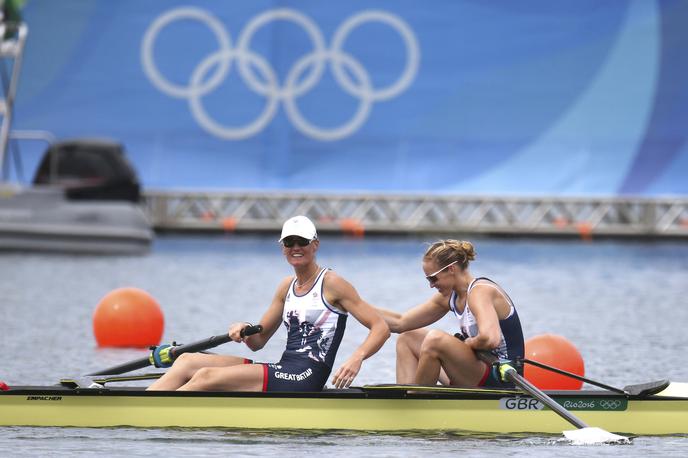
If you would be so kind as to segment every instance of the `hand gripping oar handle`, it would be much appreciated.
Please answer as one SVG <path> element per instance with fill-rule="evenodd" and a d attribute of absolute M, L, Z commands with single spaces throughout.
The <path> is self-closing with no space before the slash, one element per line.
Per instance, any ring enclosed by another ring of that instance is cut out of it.
<path fill-rule="evenodd" d="M 175 346 L 171 347 L 169 352 L 173 360 L 183 353 L 203 351 L 226 343 L 232 340 L 227 333 L 226 334 L 218 335 L 199 341 L 184 345 Z M 241 334 L 242 338 L 259 333 L 263 330 L 262 325 L 250 325 L 242 329 Z"/>
<path fill-rule="evenodd" d="M 149 356 L 116 366 L 105 369 L 88 375 L 94 376 L 99 375 L 114 375 L 132 371 L 152 365 L 158 366 L 157 362 L 159 362 L 161 358 L 170 364 L 180 355 L 184 353 L 203 351 L 223 344 L 232 340 L 228 334 L 222 334 L 185 345 L 174 346 L 164 345 L 153 348 Z M 263 330 L 261 325 L 250 325 L 241 330 L 241 338 L 259 333 Z"/>
<path fill-rule="evenodd" d="M 544 404 L 570 423 L 580 429 L 588 428 L 588 425 L 567 410 L 551 398 L 520 375 L 512 366 L 505 362 L 500 362 L 498 358 L 489 352 L 482 351 L 478 351 L 477 356 L 482 360 L 496 367 L 501 377 L 513 383 L 524 391 Z"/>

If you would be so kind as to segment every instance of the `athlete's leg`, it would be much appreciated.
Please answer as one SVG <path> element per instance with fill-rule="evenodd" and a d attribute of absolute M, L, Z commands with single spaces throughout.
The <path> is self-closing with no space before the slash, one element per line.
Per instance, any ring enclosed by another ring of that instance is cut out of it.
<path fill-rule="evenodd" d="M 414 383 L 421 384 L 436 384 L 436 383 L 443 368 L 453 385 L 477 386 L 485 374 L 486 365 L 477 358 L 473 350 L 467 345 L 450 334 L 437 330 L 432 330 L 426 336 L 421 347 L 419 361 Z"/>
<path fill-rule="evenodd" d="M 182 353 L 175 361 L 172 367 L 159 379 L 148 387 L 148 390 L 176 390 L 190 380 L 198 370 L 204 367 L 224 367 L 244 364 L 245 359 L 240 357 L 220 355 L 213 355 L 198 353 Z"/>
<path fill-rule="evenodd" d="M 398 336 L 396 347 L 396 382 L 399 384 L 411 384 L 415 382 L 423 341 L 430 331 L 426 328 L 404 332 Z M 443 369 L 440 372 L 440 382 L 444 384 L 449 384 L 449 380 Z"/>
<path fill-rule="evenodd" d="M 423 341 L 429 330 L 424 328 L 405 332 L 398 336 L 396 344 L 396 382 L 399 384 L 409 384 L 414 383 L 415 375 L 417 368 L 420 355 L 420 349 Z"/>
<path fill-rule="evenodd" d="M 182 391 L 262 391 L 264 379 L 264 366 L 261 364 L 244 364 L 225 367 L 205 367 L 197 370 L 191 380 L 178 389 Z"/>

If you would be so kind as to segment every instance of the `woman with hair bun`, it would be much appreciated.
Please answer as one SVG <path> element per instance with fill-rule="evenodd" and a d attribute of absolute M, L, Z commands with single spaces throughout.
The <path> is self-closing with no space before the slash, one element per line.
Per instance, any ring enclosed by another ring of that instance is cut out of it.
<path fill-rule="evenodd" d="M 423 256 L 422 267 L 430 287 L 438 290 L 429 300 L 403 313 L 386 310 L 380 310 L 391 331 L 400 334 L 397 341 L 396 368 L 397 384 L 435 385 L 438 381 L 445 385 L 506 387 L 511 385 L 501 381 L 488 364 L 478 358 L 476 351 L 487 351 L 502 359 L 516 360 L 524 356 L 524 339 L 518 314 L 510 297 L 497 283 L 485 277 L 473 277 L 469 270 L 469 263 L 477 257 L 471 242 L 448 239 L 432 243 Z M 440 330 L 431 330 L 423 327 L 433 324 L 451 311 L 457 317 L 457 333 L 453 335 Z"/>

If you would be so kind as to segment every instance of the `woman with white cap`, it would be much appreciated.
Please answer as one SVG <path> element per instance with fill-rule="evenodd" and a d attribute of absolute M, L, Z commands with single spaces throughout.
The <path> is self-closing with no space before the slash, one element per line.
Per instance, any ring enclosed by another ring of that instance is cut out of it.
<path fill-rule="evenodd" d="M 229 334 L 233 341 L 243 341 L 253 351 L 261 350 L 283 322 L 287 330 L 287 345 L 280 361 L 276 363 L 256 363 L 241 357 L 195 353 L 182 354 L 166 374 L 150 386 L 150 390 L 301 391 L 318 391 L 323 388 L 331 372 L 339 345 L 343 335 L 349 313 L 370 330 L 368 336 L 347 360 L 335 372 L 331 383 L 338 388 L 349 387 L 361 368 L 362 362 L 379 350 L 390 335 L 389 328 L 380 314 L 370 305 L 363 301 L 350 283 L 330 269 L 320 267 L 315 260 L 319 242 L 315 225 L 306 216 L 295 216 L 284 223 L 279 241 L 287 261 L 294 269 L 295 275 L 283 279 L 278 286 L 270 306 L 260 321 L 263 332 L 242 338 L 241 332 L 249 323 L 236 323 L 230 326 Z"/>

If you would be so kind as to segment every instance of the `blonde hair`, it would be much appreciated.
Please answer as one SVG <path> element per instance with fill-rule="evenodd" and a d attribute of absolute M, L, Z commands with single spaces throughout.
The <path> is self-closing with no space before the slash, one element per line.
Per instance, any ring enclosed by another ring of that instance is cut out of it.
<path fill-rule="evenodd" d="M 476 254 L 473 244 L 467 241 L 461 241 L 450 239 L 440 240 L 431 244 L 424 254 L 423 259 L 435 261 L 439 267 L 446 266 L 455 261 L 464 269 L 468 267 L 469 262 L 475 260 Z"/>

